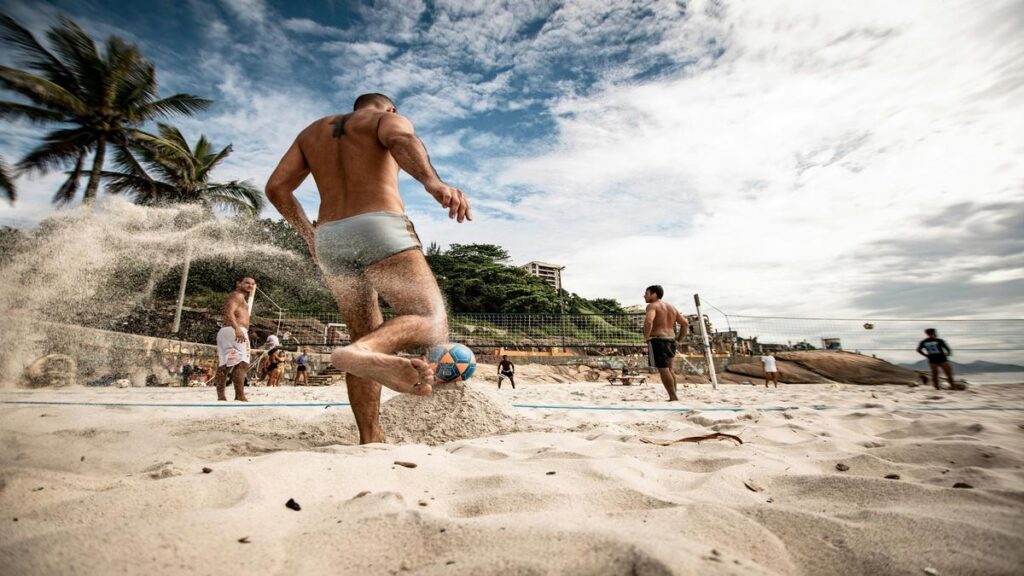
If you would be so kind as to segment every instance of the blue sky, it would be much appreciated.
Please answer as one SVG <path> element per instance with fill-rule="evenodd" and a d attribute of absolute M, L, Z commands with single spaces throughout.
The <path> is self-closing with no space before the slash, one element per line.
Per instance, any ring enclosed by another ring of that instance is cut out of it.
<path fill-rule="evenodd" d="M 132 2 L 0 2 L 2 10 L 39 33 L 66 12 L 96 37 L 117 34 L 137 43 L 158 68 L 163 93 L 184 91 L 216 99 L 216 106 L 196 119 L 174 121 L 192 139 L 201 133 L 236 150 L 218 177 L 251 179 L 261 187 L 297 132 L 317 117 L 349 110 L 355 95 L 369 91 L 387 92 L 417 127 L 442 177 L 467 191 L 478 216 L 472 224 L 454 225 L 411 179 L 402 178 L 402 194 L 424 242 L 490 242 L 506 246 L 518 263 L 536 259 L 565 264 L 565 287 L 582 295 L 638 303 L 644 285 L 663 283 L 671 301 L 699 291 L 725 311 L 780 315 L 930 317 L 1024 317 L 1024 27 L 1024 2 L 1012 1 L 976 3 L 796 1 L 641 1 L 393 2 L 195 0 Z M 30 225 L 52 211 L 48 203 L 60 176 L 21 179 L 18 205 L 0 207 L 0 224 Z M 0 139 L 0 155 L 13 160 L 34 142 L 37 128 L 14 124 Z M 298 191 L 306 210 L 315 215 L 318 200 L 311 178 Z"/>

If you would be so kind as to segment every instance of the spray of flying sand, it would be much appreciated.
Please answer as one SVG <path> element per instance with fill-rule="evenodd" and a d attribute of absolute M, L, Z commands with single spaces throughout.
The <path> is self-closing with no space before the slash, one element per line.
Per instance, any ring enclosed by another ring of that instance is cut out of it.
<path fill-rule="evenodd" d="M 237 263 L 252 263 L 254 270 L 260 260 L 270 257 L 295 258 L 293 254 L 270 245 L 254 243 L 246 223 L 241 220 L 222 221 L 212 217 L 203 207 L 192 205 L 146 207 L 135 205 L 121 199 L 107 197 L 92 209 L 80 208 L 60 212 L 44 221 L 27 235 L 10 257 L 0 281 L 0 385 L 11 386 L 33 359 L 49 352 L 43 327 L 55 324 L 80 325 L 106 329 L 117 328 L 120 319 L 151 300 L 154 288 L 161 279 L 176 272 L 190 254 L 193 261 L 209 258 L 226 258 Z"/>

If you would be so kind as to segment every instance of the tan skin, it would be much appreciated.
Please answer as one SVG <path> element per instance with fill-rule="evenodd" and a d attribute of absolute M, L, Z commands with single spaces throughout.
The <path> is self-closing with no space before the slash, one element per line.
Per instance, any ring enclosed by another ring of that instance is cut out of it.
<path fill-rule="evenodd" d="M 283 372 L 283 364 L 285 361 L 284 354 L 281 350 L 277 350 L 268 359 L 268 364 L 272 362 L 278 364 L 278 365 L 275 369 L 268 372 L 268 386 L 280 386 L 280 382 Z"/>
<path fill-rule="evenodd" d="M 442 182 L 431 165 L 425 148 L 415 134 L 412 122 L 399 114 L 391 102 L 376 101 L 349 114 L 330 116 L 317 120 L 301 132 L 272 175 L 265 190 L 270 200 L 306 241 L 312 255 L 316 257 L 314 229 L 293 193 L 307 175 L 312 174 L 321 197 L 318 222 L 327 222 L 375 211 L 405 212 L 398 190 L 398 170 L 404 169 L 460 223 L 472 219 L 472 212 L 463 192 Z M 350 331 L 353 344 L 333 350 L 331 362 L 346 373 L 347 389 L 362 443 L 383 442 L 385 438 L 378 420 L 381 384 L 399 392 L 429 395 L 433 378 L 429 365 L 422 359 L 395 356 L 398 351 L 441 343 L 447 338 L 447 318 L 441 293 L 421 250 L 406 250 L 371 265 L 356 276 L 325 276 Z M 377 299 L 382 297 L 394 309 L 396 316 L 384 323 Z"/>
<path fill-rule="evenodd" d="M 644 336 L 645 342 L 656 337 L 675 338 L 678 344 L 682 342 L 688 332 L 688 321 L 674 306 L 661 300 L 656 293 L 645 291 L 644 298 L 647 303 L 646 315 L 644 325 Z M 658 369 L 663 385 L 668 393 L 670 401 L 678 401 L 677 390 L 677 382 L 671 367 Z M 679 324 L 681 328 L 677 338 L 675 332 L 675 324 Z"/>
<path fill-rule="evenodd" d="M 241 343 L 248 343 L 246 332 L 249 327 L 250 318 L 247 301 L 249 295 L 255 292 L 256 286 L 255 280 L 251 278 L 245 278 L 236 284 L 235 290 L 230 293 L 225 302 L 223 311 L 224 321 L 234 329 L 236 342 Z M 230 370 L 225 366 L 219 366 L 215 375 L 215 383 L 219 401 L 226 401 L 225 388 L 225 381 L 229 372 L 235 392 L 235 401 L 248 401 L 244 392 L 244 381 L 250 364 L 243 362 L 236 365 Z"/>

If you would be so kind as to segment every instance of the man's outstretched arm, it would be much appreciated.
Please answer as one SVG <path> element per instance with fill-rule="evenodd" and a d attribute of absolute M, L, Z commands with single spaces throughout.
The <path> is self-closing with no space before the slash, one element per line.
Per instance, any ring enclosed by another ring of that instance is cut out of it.
<path fill-rule="evenodd" d="M 465 219 L 472 220 L 472 212 L 464 193 L 459 189 L 449 186 L 440 179 L 430 161 L 426 148 L 415 134 L 412 123 L 403 116 L 396 114 L 386 114 L 380 121 L 377 135 L 380 143 L 388 149 L 400 167 L 424 186 L 425 190 L 433 196 L 443 207 L 449 209 L 449 218 L 455 218 L 461 223 Z"/>
<path fill-rule="evenodd" d="M 285 154 L 277 167 L 268 180 L 265 191 L 269 200 L 307 243 L 311 254 L 315 257 L 315 240 L 313 227 L 300 204 L 294 196 L 294 192 L 310 172 L 306 160 L 296 140 Z"/>

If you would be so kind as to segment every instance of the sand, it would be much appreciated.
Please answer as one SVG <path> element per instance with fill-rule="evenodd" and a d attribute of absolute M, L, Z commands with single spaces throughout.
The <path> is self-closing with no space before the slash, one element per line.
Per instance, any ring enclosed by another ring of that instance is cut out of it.
<path fill-rule="evenodd" d="M 805 385 L 768 389 L 736 385 L 681 390 L 682 404 L 698 412 L 523 408 L 516 405 L 668 409 L 660 386 L 613 387 L 603 383 L 535 384 L 523 374 L 519 388 L 497 390 L 487 377 L 427 401 L 390 395 L 382 411 L 392 443 L 356 447 L 354 421 L 347 407 L 169 407 L 0 404 L 0 574 L 28 574 L 910 574 L 1021 574 L 1024 566 L 1024 412 L 952 408 L 1024 407 L 1024 386 L 986 385 L 955 393 L 891 386 Z M 69 389 L 2 390 L 0 401 L 210 404 L 210 389 Z M 324 388 L 255 388 L 248 395 L 259 403 L 345 402 L 344 386 Z M 743 445 L 721 440 L 660 446 L 641 442 L 641 438 L 663 441 L 717 432 L 739 435 Z M 300 512 L 284 506 L 290 498 L 300 503 Z"/>

